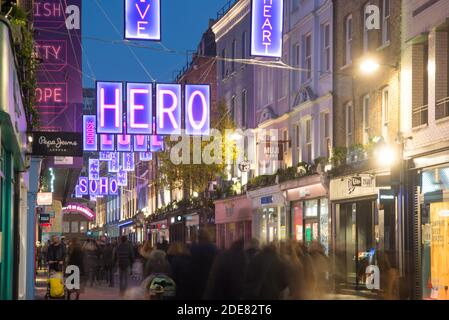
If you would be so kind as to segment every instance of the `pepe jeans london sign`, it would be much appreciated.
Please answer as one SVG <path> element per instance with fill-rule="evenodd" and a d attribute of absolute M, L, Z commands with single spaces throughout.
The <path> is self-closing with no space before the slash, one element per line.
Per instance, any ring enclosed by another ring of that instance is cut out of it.
<path fill-rule="evenodd" d="M 83 154 L 83 148 L 82 133 L 66 132 L 40 132 L 36 133 L 33 133 L 33 143 L 32 147 L 33 151 L 33 155 L 38 156 L 53 156 L 76 157 L 81 157 Z"/>

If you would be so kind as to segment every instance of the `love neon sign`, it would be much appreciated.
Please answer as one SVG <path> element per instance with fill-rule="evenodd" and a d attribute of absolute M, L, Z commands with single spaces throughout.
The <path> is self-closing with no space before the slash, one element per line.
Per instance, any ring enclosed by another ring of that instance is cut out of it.
<path fill-rule="evenodd" d="M 161 21 L 160 0 L 125 0 L 125 39 L 142 40 L 146 40 L 161 41 Z"/>

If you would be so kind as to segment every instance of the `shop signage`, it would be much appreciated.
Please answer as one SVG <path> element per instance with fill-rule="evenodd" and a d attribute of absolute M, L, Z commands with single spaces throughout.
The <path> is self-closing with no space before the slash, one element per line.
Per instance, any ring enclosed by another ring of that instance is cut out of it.
<path fill-rule="evenodd" d="M 32 155 L 39 156 L 50 156 L 73 157 L 82 157 L 83 153 L 83 137 L 82 133 L 68 132 L 34 132 L 33 135 L 32 151 Z"/>
<path fill-rule="evenodd" d="M 89 208 L 80 204 L 68 204 L 67 206 L 62 208 L 63 213 L 74 212 L 75 212 L 79 213 L 83 215 L 91 221 L 95 219 L 95 213 Z"/>
<path fill-rule="evenodd" d="M 39 192 L 41 193 L 37 193 L 37 205 L 40 206 L 49 206 L 53 204 L 53 194 L 50 192 Z"/>
<path fill-rule="evenodd" d="M 354 192 L 356 187 L 367 188 L 372 188 L 374 185 L 374 178 L 371 176 L 359 176 L 355 177 L 349 177 L 348 180 L 348 190 L 349 194 Z"/>
<path fill-rule="evenodd" d="M 394 202 L 395 200 L 395 192 L 394 190 L 384 189 L 380 189 L 379 192 L 379 199 L 381 203 Z"/>
<path fill-rule="evenodd" d="M 50 218 L 51 220 L 50 214 L 40 214 L 39 217 L 39 223 L 42 224 L 49 224 L 50 222 Z"/>
<path fill-rule="evenodd" d="M 273 196 L 268 196 L 264 197 L 261 197 L 261 205 L 264 205 L 273 203 Z"/>
<path fill-rule="evenodd" d="M 161 15 L 160 0 L 125 0 L 125 39 L 138 40 L 144 40 L 161 41 Z"/>
<path fill-rule="evenodd" d="M 251 29 L 251 55 L 256 56 L 279 58 L 283 57 L 282 56 L 283 17 L 283 0 L 252 0 Z"/>

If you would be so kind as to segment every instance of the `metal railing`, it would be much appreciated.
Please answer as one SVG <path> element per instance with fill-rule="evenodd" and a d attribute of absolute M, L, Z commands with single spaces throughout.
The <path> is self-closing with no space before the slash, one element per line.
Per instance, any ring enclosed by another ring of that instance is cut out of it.
<path fill-rule="evenodd" d="M 229 0 L 217 13 L 217 20 L 221 19 L 239 0 Z"/>
<path fill-rule="evenodd" d="M 412 115 L 412 127 L 417 127 L 428 123 L 428 105 L 424 105 L 424 106 L 413 108 Z"/>
<path fill-rule="evenodd" d="M 441 99 L 436 102 L 435 117 L 436 120 L 443 119 L 441 118 L 449 117 L 449 97 L 447 97 L 442 99 Z"/>

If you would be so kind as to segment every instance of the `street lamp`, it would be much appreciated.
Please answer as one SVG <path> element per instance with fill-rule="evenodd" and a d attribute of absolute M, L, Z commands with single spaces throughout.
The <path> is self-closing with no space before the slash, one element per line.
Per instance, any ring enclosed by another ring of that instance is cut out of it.
<path fill-rule="evenodd" d="M 380 67 L 380 64 L 375 60 L 370 58 L 368 59 L 364 59 L 360 64 L 360 70 L 365 74 L 372 74 L 377 71 Z"/>

